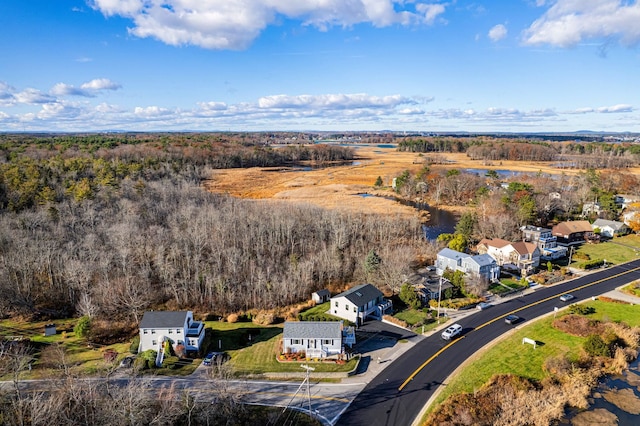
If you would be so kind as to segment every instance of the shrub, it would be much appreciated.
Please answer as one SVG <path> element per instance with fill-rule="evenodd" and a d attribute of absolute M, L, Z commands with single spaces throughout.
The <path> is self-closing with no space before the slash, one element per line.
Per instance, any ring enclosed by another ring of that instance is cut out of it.
<path fill-rule="evenodd" d="M 91 318 L 88 316 L 82 316 L 78 321 L 75 327 L 74 326 L 74 331 L 77 337 L 82 337 L 80 338 L 88 337 L 91 330 Z"/>
<path fill-rule="evenodd" d="M 116 360 L 118 353 L 118 352 L 112 349 L 107 349 L 107 350 L 103 352 L 103 357 L 104 361 L 108 363 L 112 363 Z"/>
<path fill-rule="evenodd" d="M 140 336 L 138 335 L 136 335 L 133 339 L 129 348 L 130 353 L 135 354 L 137 355 L 140 344 Z"/>
<path fill-rule="evenodd" d="M 227 322 L 231 323 L 235 323 L 237 322 L 239 318 L 237 314 L 233 313 L 227 316 Z"/>
<path fill-rule="evenodd" d="M 162 365 L 163 368 L 174 369 L 177 367 L 177 363 L 179 362 L 179 358 L 176 356 L 168 356 L 164 358 Z"/>
<path fill-rule="evenodd" d="M 275 315 L 272 313 L 261 313 L 263 312 L 256 314 L 252 321 L 254 323 L 260 325 L 270 325 L 274 323 L 275 319 Z"/>
<path fill-rule="evenodd" d="M 150 368 L 154 367 L 157 355 L 157 351 L 150 349 L 143 352 L 139 355 L 139 357 L 146 360 L 147 362 L 147 366 Z"/>
<path fill-rule="evenodd" d="M 184 345 L 182 344 L 178 344 L 175 348 L 175 352 L 176 356 L 180 358 L 184 358 L 186 354 L 186 349 Z"/>
<path fill-rule="evenodd" d="M 577 266 L 581 269 L 585 269 L 585 270 L 593 268 L 602 266 L 604 263 L 604 261 L 600 259 L 595 259 L 597 260 L 591 260 L 579 263 Z"/>
<path fill-rule="evenodd" d="M 599 335 L 593 334 L 588 336 L 586 340 L 583 345 L 584 350 L 590 355 L 594 356 L 611 357 L 611 351 L 609 346 Z"/>
<path fill-rule="evenodd" d="M 594 307 L 583 305 L 574 304 L 570 305 L 569 310 L 571 314 L 580 315 L 589 315 L 595 313 L 596 311 Z"/>
<path fill-rule="evenodd" d="M 134 370 L 139 371 L 149 368 L 149 365 L 147 359 L 140 357 L 136 357 L 134 360 L 133 366 Z"/>

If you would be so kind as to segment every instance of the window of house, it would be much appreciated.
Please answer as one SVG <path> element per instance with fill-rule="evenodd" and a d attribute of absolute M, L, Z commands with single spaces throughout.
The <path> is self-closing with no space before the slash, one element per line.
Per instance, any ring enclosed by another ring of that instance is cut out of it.
<path fill-rule="evenodd" d="M 357 308 L 354 306 L 353 310 L 355 314 L 357 312 Z"/>
<path fill-rule="evenodd" d="M 151 334 L 155 334 L 156 333 L 155 329 L 152 329 L 151 332 Z"/>
<path fill-rule="evenodd" d="M 172 334 L 172 329 L 169 329 L 168 332 L 168 334 Z"/>
<path fill-rule="evenodd" d="M 176 333 L 179 334 L 183 331 L 180 329 L 176 329 Z"/>
<path fill-rule="evenodd" d="M 338 307 L 339 305 L 337 300 L 335 303 L 335 307 Z"/>
<path fill-rule="evenodd" d="M 148 334 L 148 330 L 147 329 L 143 329 L 143 334 L 146 334 L 144 335 Z"/>
<path fill-rule="evenodd" d="M 331 339 L 323 339 L 322 342 L 323 345 L 333 345 L 333 340 Z"/>
<path fill-rule="evenodd" d="M 345 305 L 345 310 L 348 310 L 349 309 L 348 305 Z"/>
<path fill-rule="evenodd" d="M 152 344 L 153 346 L 157 345 L 157 344 L 156 340 L 152 340 Z"/>
<path fill-rule="evenodd" d="M 300 339 L 292 339 L 292 345 L 297 345 L 301 344 Z"/>

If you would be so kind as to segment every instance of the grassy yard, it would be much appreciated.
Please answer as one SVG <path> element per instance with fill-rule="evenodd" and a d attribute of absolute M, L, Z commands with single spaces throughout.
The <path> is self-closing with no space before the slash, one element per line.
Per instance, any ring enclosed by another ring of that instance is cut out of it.
<path fill-rule="evenodd" d="M 640 297 L 640 281 L 635 281 L 625 286 L 620 290 L 622 291 L 629 294 Z"/>
<path fill-rule="evenodd" d="M 414 327 L 424 327 L 424 331 L 428 331 L 434 328 L 438 325 L 429 312 L 428 308 L 418 309 L 414 309 L 408 308 L 404 310 L 399 312 L 398 312 L 393 315 L 396 318 L 406 322 L 409 326 Z"/>
<path fill-rule="evenodd" d="M 343 319 L 332 315 L 327 313 L 330 309 L 330 302 L 325 302 L 327 303 L 320 304 L 306 310 L 300 313 L 300 321 L 342 321 Z"/>
<path fill-rule="evenodd" d="M 238 375 L 261 374 L 271 372 L 301 372 L 300 364 L 310 362 L 278 362 L 276 357 L 279 353 L 282 328 L 279 324 L 263 327 L 257 326 L 250 322 L 241 322 L 233 323 L 213 321 L 206 323 L 206 327 L 211 328 L 209 350 L 214 351 L 222 350 L 227 352 L 231 357 L 230 364 Z M 319 363 L 311 362 L 316 372 L 327 372 L 350 371 L 355 367 L 357 360 L 352 360 L 344 365 L 338 365 L 334 363 Z"/>
<path fill-rule="evenodd" d="M 591 260 L 605 260 L 609 263 L 618 264 L 633 260 L 640 256 L 640 236 L 636 235 L 627 235 L 627 236 L 616 238 L 614 240 L 598 244 L 583 244 L 575 253 L 582 253 L 588 255 Z M 574 258 L 571 265 L 574 266 L 584 261 Z"/>
<path fill-rule="evenodd" d="M 536 380 L 542 380 L 545 376 L 542 366 L 547 358 L 565 354 L 570 359 L 577 359 L 580 353 L 584 338 L 569 335 L 553 328 L 550 324 L 555 320 L 551 317 L 534 322 L 520 329 L 515 329 L 505 338 L 478 355 L 476 359 L 459 372 L 437 397 L 431 408 L 444 401 L 449 395 L 465 392 L 470 393 L 479 388 L 494 374 L 506 374 L 510 373 Z M 592 307 L 597 311 L 589 317 L 600 320 L 605 319 L 612 321 L 623 321 L 632 326 L 640 326 L 640 311 L 637 306 L 613 303 L 602 302 L 596 300 L 584 304 Z M 525 345 L 521 343 L 524 337 L 536 340 L 539 344 L 536 350 L 530 345 Z"/>

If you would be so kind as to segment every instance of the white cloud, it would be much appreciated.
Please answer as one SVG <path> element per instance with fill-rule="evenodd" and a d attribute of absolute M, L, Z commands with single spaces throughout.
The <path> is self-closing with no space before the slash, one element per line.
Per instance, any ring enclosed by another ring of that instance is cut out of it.
<path fill-rule="evenodd" d="M 41 104 L 50 103 L 56 100 L 52 97 L 43 93 L 39 90 L 31 88 L 28 88 L 24 90 L 13 94 L 13 97 L 17 103 L 30 104 Z"/>
<path fill-rule="evenodd" d="M 392 25 L 432 24 L 436 18 L 445 12 L 445 4 L 394 0 L 201 0 L 90 0 L 93 7 L 107 16 L 118 15 L 132 20 L 134 24 L 129 33 L 141 37 L 152 37 L 171 45 L 194 45 L 210 49 L 244 49 L 269 25 L 275 22 L 281 17 L 300 21 L 304 25 L 312 25 L 323 31 L 333 26 L 350 26 L 362 23 L 368 23 L 379 28 Z"/>
<path fill-rule="evenodd" d="M 414 104 L 418 102 L 409 98 L 397 95 L 378 97 L 365 94 L 328 94 L 324 95 L 300 95 L 296 96 L 282 95 L 276 95 L 263 97 L 258 100 L 258 104 L 260 108 L 302 108 L 341 109 L 377 108 L 392 107 L 404 104 Z"/>
<path fill-rule="evenodd" d="M 136 107 L 134 110 L 135 115 L 145 118 L 151 118 L 155 117 L 166 116 L 172 114 L 172 111 L 168 109 L 156 106 L 151 106 L 147 107 Z"/>
<path fill-rule="evenodd" d="M 564 47 L 571 47 L 586 39 L 606 37 L 618 37 L 624 45 L 633 45 L 640 41 L 640 3 L 636 0 L 623 1 L 619 0 L 557 0 L 542 17 L 535 21 L 524 33 L 524 40 L 526 44 L 536 45 L 541 44 L 547 44 Z M 546 2 L 537 2 L 542 5 Z"/>
<path fill-rule="evenodd" d="M 597 112 L 602 113 L 617 113 L 632 112 L 634 108 L 630 105 L 624 104 L 617 104 L 617 105 L 601 107 L 597 109 Z"/>
<path fill-rule="evenodd" d="M 56 96 L 71 96 L 94 97 L 101 91 L 106 90 L 117 90 L 122 86 L 110 80 L 102 78 L 103 79 L 95 79 L 81 85 L 79 88 L 74 86 L 63 83 L 58 83 L 54 85 L 50 92 L 52 94 Z"/>
<path fill-rule="evenodd" d="M 505 38 L 507 34 L 507 28 L 502 24 L 498 24 L 491 28 L 489 32 L 488 33 L 488 37 L 494 42 L 500 41 L 501 40 Z"/>

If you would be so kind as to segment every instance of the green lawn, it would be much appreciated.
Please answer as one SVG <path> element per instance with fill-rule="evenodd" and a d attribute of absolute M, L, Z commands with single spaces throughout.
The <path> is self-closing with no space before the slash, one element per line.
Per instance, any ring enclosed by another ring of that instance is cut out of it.
<path fill-rule="evenodd" d="M 591 260 L 605 260 L 609 263 L 619 264 L 633 260 L 640 256 L 640 236 L 636 235 L 630 235 L 617 238 L 611 241 L 598 244 L 583 244 L 575 253 L 583 253 L 588 255 Z M 572 267 L 584 261 L 574 258 L 572 262 Z"/>
<path fill-rule="evenodd" d="M 636 281 L 634 282 L 629 284 L 621 289 L 621 291 L 622 291 L 629 294 L 640 297 L 640 281 Z"/>
<path fill-rule="evenodd" d="M 343 321 L 343 319 L 332 315 L 327 313 L 330 309 L 330 302 L 325 302 L 327 303 L 320 304 L 306 310 L 300 313 L 300 321 Z"/>
<path fill-rule="evenodd" d="M 425 307 L 425 310 L 421 309 L 413 309 L 409 308 L 402 311 L 398 312 L 393 315 L 394 317 L 404 321 L 410 326 L 414 326 L 417 324 L 425 324 L 425 327 L 429 327 L 430 323 L 434 322 L 433 318 Z"/>
<path fill-rule="evenodd" d="M 261 374 L 269 372 L 302 372 L 300 364 L 309 362 L 278 362 L 277 357 L 280 347 L 280 341 L 282 337 L 282 325 L 274 325 L 261 327 L 249 322 L 240 322 L 234 323 L 210 321 L 205 323 L 211 330 L 210 346 L 209 350 L 214 351 L 220 350 L 225 351 L 231 356 L 230 364 L 233 368 L 235 373 L 242 375 L 251 374 Z M 318 363 L 310 362 L 317 372 L 327 372 L 350 371 L 355 367 L 357 360 L 352 360 L 344 365 L 338 365 L 334 363 Z"/>
<path fill-rule="evenodd" d="M 579 356 L 584 338 L 569 335 L 553 328 L 551 324 L 554 318 L 550 317 L 535 322 L 520 329 L 514 329 L 508 336 L 485 351 L 479 354 L 478 358 L 469 364 L 453 378 L 438 396 L 431 408 L 442 402 L 450 395 L 465 392 L 473 392 L 485 383 L 495 374 L 506 374 L 510 373 L 536 380 L 542 380 L 545 376 L 542 366 L 547 358 L 564 354 L 570 359 L 575 359 Z M 596 300 L 584 304 L 593 307 L 597 311 L 589 317 L 601 320 L 605 318 L 612 321 L 622 321 L 631 326 L 640 326 L 640 309 L 636 306 L 614 303 L 601 302 Z M 530 344 L 523 345 L 521 340 L 525 337 L 536 340 L 539 344 L 535 350 Z"/>

